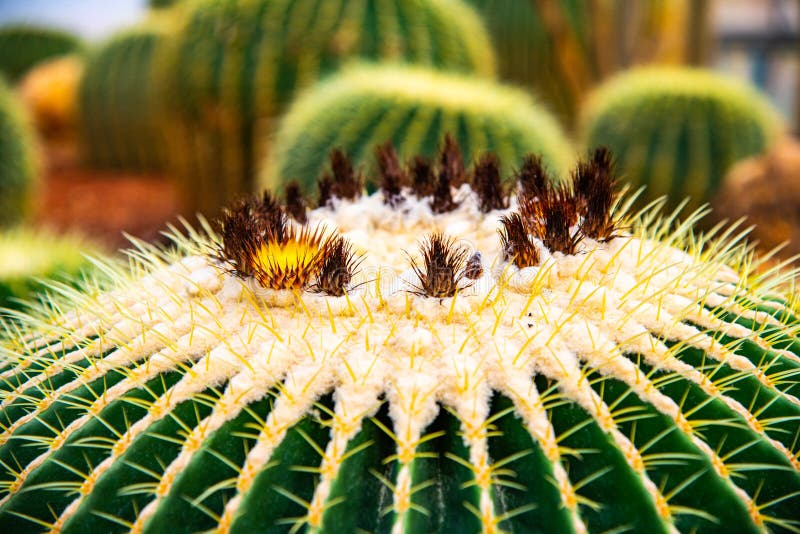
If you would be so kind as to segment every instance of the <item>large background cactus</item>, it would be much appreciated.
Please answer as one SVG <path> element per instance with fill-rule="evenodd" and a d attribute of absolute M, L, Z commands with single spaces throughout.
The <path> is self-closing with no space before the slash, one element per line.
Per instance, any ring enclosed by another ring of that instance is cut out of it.
<path fill-rule="evenodd" d="M 484 18 L 497 53 L 499 72 L 502 78 L 532 90 L 547 103 L 565 124 L 571 127 L 584 97 L 594 85 L 620 69 L 645 62 L 679 62 L 684 58 L 685 36 L 688 25 L 688 2 L 684 0 L 653 0 L 645 2 L 600 2 L 589 0 L 468 0 Z M 694 20 L 692 25 L 702 25 L 701 21 Z"/>
<path fill-rule="evenodd" d="M 316 527 L 322 532 L 612 532 L 751 532 L 796 530 L 800 495 L 797 378 L 800 366 L 798 303 L 775 292 L 786 279 L 736 270 L 750 262 L 734 235 L 692 237 L 690 223 L 675 227 L 651 214 L 623 217 L 624 207 L 609 213 L 613 201 L 607 154 L 601 151 L 575 172 L 575 190 L 545 186 L 523 176 L 522 194 L 510 209 L 483 213 L 484 195 L 466 195 L 446 213 L 432 215 L 428 204 L 405 191 L 392 208 L 384 195 L 338 202 L 307 214 L 310 226 L 301 228 L 281 217 L 270 197 L 237 206 L 223 220 L 220 237 L 177 237 L 177 250 L 161 252 L 144 247 L 133 255 L 132 277 L 121 274 L 110 293 L 73 292 L 25 318 L 21 333 L 3 344 L 0 455 L 0 523 L 5 531 L 118 532 L 274 532 Z M 364 252 L 360 267 L 352 247 Z"/>
<path fill-rule="evenodd" d="M 36 176 L 36 167 L 34 147 L 34 135 L 28 120 L 16 97 L 0 77 L 0 227 L 17 222 L 27 214 Z"/>
<path fill-rule="evenodd" d="M 12 25 L 0 27 L 0 73 L 13 82 L 23 75 L 33 66 L 43 60 L 79 51 L 82 47 L 81 41 L 75 36 L 63 30 L 26 25 Z"/>
<path fill-rule="evenodd" d="M 476 13 L 458 0 L 351 0 L 324 2 L 313 0 L 241 0 L 222 2 L 208 0 L 187 4 L 183 27 L 170 42 L 171 51 L 165 60 L 163 85 L 166 91 L 165 124 L 175 129 L 170 134 L 170 159 L 188 202 L 188 211 L 217 212 L 232 196 L 251 191 L 266 145 L 263 139 L 272 132 L 276 119 L 300 87 L 307 86 L 353 57 L 371 60 L 390 59 L 485 75 L 494 73 L 494 60 L 488 37 Z"/>
<path fill-rule="evenodd" d="M 286 114 L 275 137 L 270 162 L 266 164 L 262 185 L 273 188 L 281 187 L 282 180 L 297 179 L 309 192 L 326 167 L 328 152 L 339 147 L 369 174 L 376 170 L 374 158 L 374 146 L 391 140 L 403 159 L 416 154 L 432 157 L 447 133 L 452 132 L 468 159 L 487 151 L 497 152 L 505 163 L 504 174 L 510 174 L 529 150 L 534 147 L 556 175 L 565 173 L 574 156 L 570 145 L 556 120 L 523 92 L 493 82 L 416 67 L 384 66 L 363 66 L 350 69 L 318 85 L 300 97 Z"/>
<path fill-rule="evenodd" d="M 82 142 L 87 163 L 95 167 L 137 170 L 158 170 L 164 167 L 163 151 L 165 143 L 164 126 L 161 121 L 157 87 L 154 81 L 154 57 L 169 26 L 168 21 L 155 19 L 148 23 L 115 36 L 90 54 L 80 86 L 79 102 Z"/>
<path fill-rule="evenodd" d="M 645 199 L 668 195 L 670 204 L 674 205 L 688 197 L 693 208 L 710 199 L 728 170 L 735 162 L 763 152 L 778 138 L 782 128 L 782 121 L 766 99 L 754 89 L 737 81 L 701 69 L 643 68 L 619 75 L 597 90 L 591 97 L 586 107 L 582 134 L 585 147 L 593 146 L 601 141 L 614 151 L 617 157 L 621 174 L 633 185 L 646 185 Z"/>

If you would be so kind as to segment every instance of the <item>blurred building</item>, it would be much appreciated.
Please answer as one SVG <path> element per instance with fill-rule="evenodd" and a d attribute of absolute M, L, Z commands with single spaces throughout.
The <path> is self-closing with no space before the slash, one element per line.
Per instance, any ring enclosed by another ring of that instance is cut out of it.
<path fill-rule="evenodd" d="M 712 64 L 719 69 L 749 80 L 770 95 L 775 103 L 787 118 L 793 122 L 795 132 L 800 134 L 800 0 L 714 0 L 710 10 Z"/>

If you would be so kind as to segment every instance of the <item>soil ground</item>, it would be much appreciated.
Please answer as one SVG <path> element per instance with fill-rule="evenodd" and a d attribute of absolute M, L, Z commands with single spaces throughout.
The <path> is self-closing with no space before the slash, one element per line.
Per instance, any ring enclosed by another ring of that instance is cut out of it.
<path fill-rule="evenodd" d="M 167 242 L 161 232 L 165 230 L 168 223 L 178 223 L 179 202 L 175 191 L 167 175 L 139 174 L 115 171 L 100 171 L 83 167 L 74 146 L 68 143 L 57 144 L 50 143 L 45 153 L 43 179 L 39 185 L 40 189 L 35 196 L 33 215 L 35 225 L 59 232 L 76 232 L 90 238 L 111 250 L 129 247 L 130 243 L 125 233 L 149 242 Z"/>

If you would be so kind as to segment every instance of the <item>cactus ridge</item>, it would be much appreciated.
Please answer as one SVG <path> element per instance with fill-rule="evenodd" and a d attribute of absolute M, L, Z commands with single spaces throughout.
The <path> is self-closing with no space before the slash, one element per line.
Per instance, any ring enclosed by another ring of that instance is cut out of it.
<path fill-rule="evenodd" d="M 186 6 L 180 27 L 168 41 L 159 82 L 165 92 L 165 126 L 171 129 L 169 159 L 181 181 L 190 209 L 214 215 L 228 201 L 254 190 L 260 163 L 269 147 L 262 143 L 273 135 L 278 118 L 299 91 L 357 58 L 366 61 L 398 61 L 490 77 L 494 75 L 494 58 L 489 38 L 477 14 L 459 0 L 241 0 L 220 3 L 214 0 L 206 0 Z"/>
<path fill-rule="evenodd" d="M 156 21 L 117 35 L 90 53 L 79 90 L 79 108 L 82 139 L 86 158 L 91 165 L 103 168 L 115 168 L 140 171 L 158 170 L 164 167 L 164 133 L 160 123 L 158 98 L 159 93 L 154 81 L 154 63 L 155 53 L 168 31 L 166 24 Z"/>
<path fill-rule="evenodd" d="M 490 152 L 498 153 L 508 173 L 532 147 L 541 153 L 545 163 L 556 173 L 564 174 L 574 157 L 570 143 L 554 118 L 525 93 L 490 81 L 434 71 L 425 68 L 393 65 L 381 66 L 362 65 L 348 69 L 305 93 L 288 110 L 275 137 L 271 154 L 264 166 L 261 185 L 272 188 L 280 187 L 284 179 L 297 179 L 308 191 L 316 176 L 325 168 L 327 154 L 334 149 L 343 149 L 370 175 L 378 174 L 372 147 L 389 139 L 394 143 L 400 156 L 406 158 L 415 155 L 433 156 L 448 131 L 456 139 L 467 156 Z"/>
<path fill-rule="evenodd" d="M 465 183 L 452 191 L 456 206 L 438 214 L 406 185 L 394 204 L 386 203 L 382 192 L 350 199 L 334 197 L 324 206 L 308 211 L 306 224 L 261 217 L 258 201 L 232 208 L 222 223 L 249 212 L 268 235 L 278 224 L 298 224 L 296 236 L 324 224 L 360 252 L 361 259 L 345 294 L 336 297 L 306 286 L 291 291 L 268 289 L 245 272 L 231 272 L 221 236 L 209 225 L 172 234 L 176 246 L 165 250 L 137 242 L 129 272 L 108 265 L 116 281 L 111 289 L 64 290 L 48 302 L 16 316 L 21 324 L 3 344 L 0 370 L 0 525 L 11 531 L 297 531 L 308 527 L 325 532 L 494 532 L 719 531 L 796 532 L 800 495 L 797 376 L 800 371 L 798 301 L 779 290 L 796 273 L 755 275 L 752 252 L 734 226 L 695 236 L 691 227 L 702 211 L 677 224 L 675 213 L 659 217 L 652 208 L 633 213 L 630 198 L 616 196 L 608 214 L 616 227 L 607 241 L 581 236 L 572 255 L 548 249 L 540 240 L 543 213 L 523 209 L 524 198 L 509 198 L 507 207 L 484 213 L 480 197 Z M 497 233 L 501 218 L 517 214 L 539 254 L 536 264 L 520 268 L 508 259 Z M 572 184 L 545 194 L 591 198 L 586 185 L 608 180 L 610 159 L 599 153 L 575 172 Z M 435 267 L 445 266 L 459 288 L 449 296 L 422 283 Z M 288 256 L 299 238 L 287 237 L 275 258 Z M 577 206 L 575 218 L 594 217 L 587 206 Z"/>
<path fill-rule="evenodd" d="M 651 200 L 668 194 L 672 207 L 688 196 L 692 209 L 709 200 L 730 168 L 738 161 L 763 152 L 778 138 L 783 129 L 782 120 L 763 95 L 738 81 L 699 69 L 660 67 L 638 68 L 613 78 L 591 95 L 584 110 L 583 139 L 586 146 L 593 146 L 600 140 L 611 148 L 617 156 L 621 174 L 632 184 L 647 186 L 646 195 Z"/>

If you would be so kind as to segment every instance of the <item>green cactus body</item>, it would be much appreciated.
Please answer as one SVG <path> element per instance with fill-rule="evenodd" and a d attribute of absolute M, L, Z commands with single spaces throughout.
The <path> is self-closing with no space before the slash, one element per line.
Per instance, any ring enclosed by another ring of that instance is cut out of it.
<path fill-rule="evenodd" d="M 164 131 L 159 119 L 158 91 L 153 79 L 154 55 L 168 29 L 167 23 L 155 21 L 114 37 L 90 55 L 79 89 L 79 104 L 82 141 L 87 162 L 95 167 L 137 170 L 158 170 L 164 168 Z"/>
<path fill-rule="evenodd" d="M 500 155 L 509 174 L 532 147 L 541 154 L 546 164 L 557 173 L 564 173 L 574 158 L 569 142 L 555 119 L 523 92 L 490 81 L 439 72 L 417 67 L 389 66 L 359 66 L 329 79 L 301 96 L 287 112 L 275 137 L 272 153 L 261 180 L 263 187 L 280 188 L 283 179 L 296 179 L 309 191 L 313 190 L 314 181 L 326 168 L 328 151 L 340 147 L 356 162 L 365 166 L 368 174 L 376 170 L 373 149 L 376 144 L 392 141 L 403 158 L 416 154 L 433 156 L 447 132 L 452 132 L 466 155 L 491 151 Z"/>
<path fill-rule="evenodd" d="M 0 77 L 0 227 L 7 226 L 20 221 L 28 212 L 30 199 L 36 176 L 36 167 L 33 129 L 19 102 L 13 93 Z"/>
<path fill-rule="evenodd" d="M 683 36 L 687 2 L 683 0 L 654 0 L 638 3 L 596 2 L 582 0 L 468 0 L 483 17 L 497 53 L 499 74 L 504 79 L 532 90 L 547 103 L 565 124 L 573 126 L 585 93 L 610 74 L 629 65 L 660 61 L 675 61 L 681 58 L 683 45 L 677 36 Z"/>
<path fill-rule="evenodd" d="M 0 233 L 0 255 L 3 259 L 0 269 L 0 308 L 20 308 L 20 301 L 33 300 L 37 294 L 45 290 L 48 283 L 62 282 L 75 284 L 81 275 L 88 272 L 93 267 L 86 254 L 99 255 L 100 248 L 91 244 L 85 239 L 74 236 L 57 236 L 44 232 L 20 228 L 16 228 Z"/>
<path fill-rule="evenodd" d="M 21 333 L 1 346 L 0 525 L 5 532 L 326 532 L 724 532 L 795 532 L 800 501 L 797 377 L 800 367 L 798 303 L 776 291 L 785 278 L 734 269 L 752 263 L 732 231 L 713 238 L 692 236 L 690 223 L 677 226 L 652 214 L 627 215 L 624 201 L 613 214 L 627 230 L 602 239 L 581 238 L 567 255 L 533 242 L 538 264 L 518 268 L 519 249 L 504 247 L 496 230 L 511 208 L 483 213 L 473 193 L 462 189 L 457 208 L 435 216 L 428 202 L 407 194 L 392 208 L 379 193 L 309 211 L 307 229 L 272 218 L 265 230 L 231 214 L 223 237 L 191 231 L 166 252 L 143 246 L 132 254 L 132 269 L 107 293 L 75 291 L 22 317 Z M 362 264 L 339 297 L 309 290 L 328 268 L 315 260 L 321 236 L 309 230 L 321 222 L 364 252 Z M 465 245 L 429 238 L 427 259 L 408 261 L 421 235 L 443 229 Z M 430 268 L 440 262 L 456 266 L 474 249 L 463 275 L 450 270 L 451 287 Z M 208 250 L 226 249 L 237 273 Z M 272 217 L 265 204 L 254 208 L 257 217 Z"/>
<path fill-rule="evenodd" d="M 591 146 L 601 139 L 618 156 L 621 174 L 632 184 L 646 186 L 645 199 L 655 199 L 667 194 L 671 206 L 688 197 L 692 208 L 709 200 L 730 168 L 738 161 L 763 152 L 778 138 L 782 128 L 782 120 L 762 95 L 737 81 L 699 69 L 643 68 L 619 76 L 598 89 L 587 103 L 583 127 L 584 146 Z"/>
<path fill-rule="evenodd" d="M 170 156 L 189 210 L 213 214 L 235 195 L 252 192 L 259 165 L 268 148 L 264 142 L 273 132 L 275 121 L 299 89 L 309 85 L 353 58 L 401 61 L 489 76 L 494 73 L 494 59 L 488 37 L 477 14 L 458 0 L 338 0 L 321 2 L 317 0 L 238 0 L 229 2 L 205 1 L 186 6 L 183 27 L 170 42 L 171 52 L 165 56 L 162 81 L 167 93 L 165 113 L 172 128 Z"/>
<path fill-rule="evenodd" d="M 20 78 L 32 67 L 43 60 L 79 51 L 84 46 L 76 36 L 61 30 L 25 25 L 11 25 L 0 28 L 0 73 L 13 83 Z"/>

